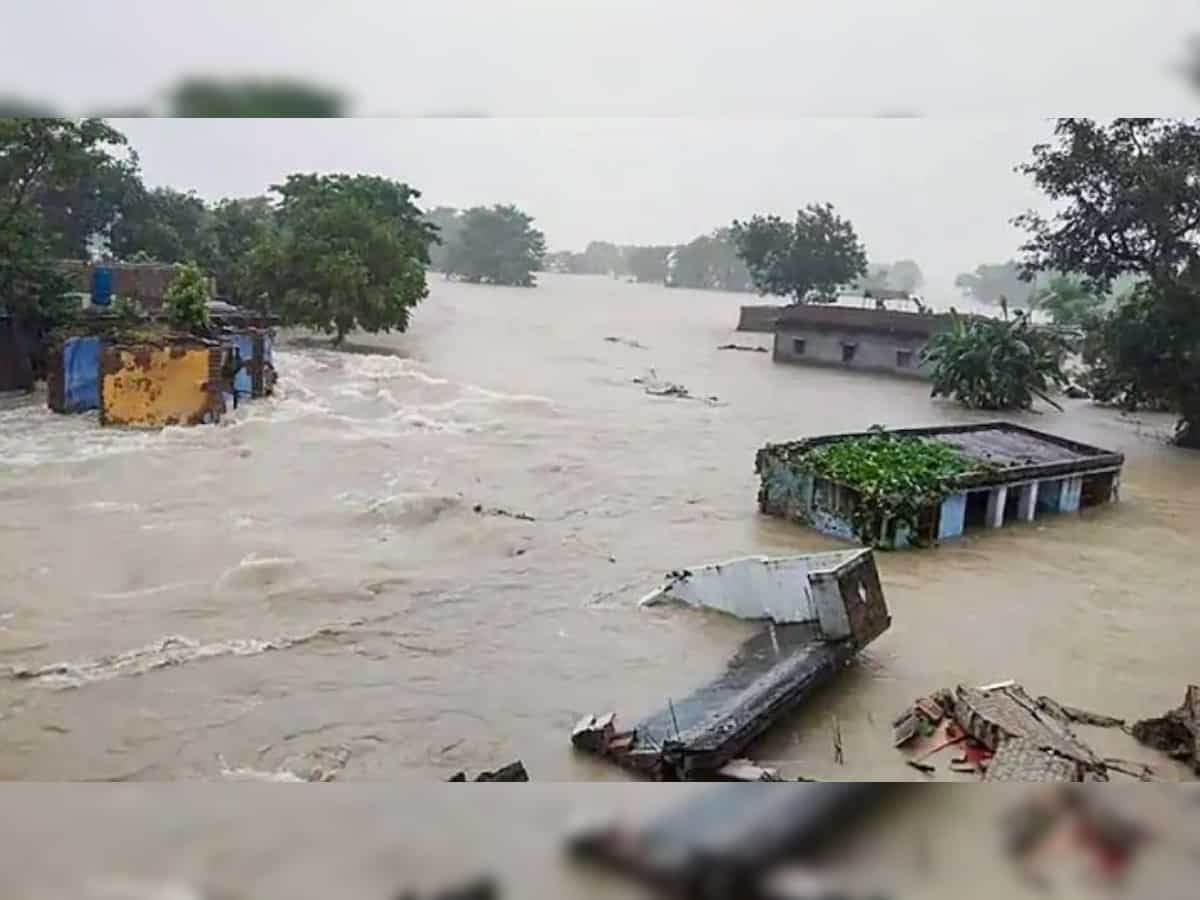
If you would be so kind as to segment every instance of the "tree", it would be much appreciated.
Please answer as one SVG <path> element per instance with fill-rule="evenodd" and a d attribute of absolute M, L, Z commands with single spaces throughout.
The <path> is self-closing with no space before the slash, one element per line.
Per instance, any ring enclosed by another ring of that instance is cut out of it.
<path fill-rule="evenodd" d="M 513 205 L 497 205 L 490 208 L 478 207 L 467 210 L 463 215 L 462 227 L 457 240 L 451 245 L 446 272 L 468 282 L 530 287 L 535 284 L 534 273 L 540 269 L 545 252 L 544 234 L 532 226 L 534 219 Z"/>
<path fill-rule="evenodd" d="M 620 249 L 613 243 L 601 241 L 592 241 L 587 245 L 582 256 L 582 263 L 584 271 L 588 274 L 620 276 L 626 272 L 625 263 Z"/>
<path fill-rule="evenodd" d="M 0 301 L 14 318 L 20 332 L 38 342 L 51 329 L 69 318 L 74 307 L 68 295 L 70 285 L 57 264 L 61 239 L 48 224 L 37 199 L 72 189 L 73 184 L 87 178 L 96 167 L 111 159 L 110 153 L 124 144 L 124 136 L 98 119 L 0 118 Z"/>
<path fill-rule="evenodd" d="M 1018 313 L 1010 321 L 978 316 L 961 316 L 952 311 L 952 328 L 931 338 L 922 352 L 923 361 L 932 366 L 933 396 L 950 396 L 970 408 L 997 410 L 1030 408 L 1036 395 L 1052 403 L 1047 393 L 1066 383 L 1060 362 L 1066 348 L 1055 335 L 1032 325 L 1026 315 Z"/>
<path fill-rule="evenodd" d="M 414 202 L 421 194 L 407 185 L 377 176 L 295 174 L 271 190 L 279 196 L 275 229 L 256 246 L 247 259 L 248 283 L 255 291 L 271 298 L 288 324 L 305 326 L 333 334 L 335 346 L 355 327 L 371 332 L 407 329 L 412 308 L 427 295 L 426 276 L 430 246 L 437 235 Z"/>
<path fill-rule="evenodd" d="M 296 117 L 307 118 L 339 117 L 345 114 L 345 99 L 339 92 L 300 81 L 287 79 L 246 79 L 220 80 L 208 78 L 188 78 L 177 83 L 168 94 L 168 116 L 180 118 L 210 118 L 261 117 L 280 118 Z"/>
<path fill-rule="evenodd" d="M 891 267 L 888 278 L 889 286 L 894 289 L 904 291 L 911 294 L 918 292 L 924 283 L 924 277 L 921 268 L 915 261 L 908 259 L 896 261 Z"/>
<path fill-rule="evenodd" d="M 1022 267 L 1018 262 L 1011 260 L 998 264 L 981 264 L 971 273 L 960 274 L 955 280 L 955 286 L 967 297 L 985 305 L 998 305 L 1004 298 L 1010 307 L 1028 307 L 1035 286 L 1022 278 Z"/>
<path fill-rule="evenodd" d="M 430 267 L 437 271 L 445 271 L 451 247 L 457 240 L 462 226 L 462 220 L 460 211 L 452 207 L 439 206 L 428 213 L 425 217 L 425 221 L 437 228 L 437 240 L 430 250 Z"/>
<path fill-rule="evenodd" d="M 178 329 L 194 333 L 201 333 L 207 329 L 210 319 L 208 304 L 210 299 L 208 281 L 202 270 L 192 262 L 181 266 L 164 293 L 163 300 L 163 309 L 169 322 Z"/>
<path fill-rule="evenodd" d="M 225 199 L 212 208 L 207 219 L 208 236 L 201 243 L 211 255 L 211 270 L 216 278 L 218 291 L 236 304 L 250 298 L 250 276 L 247 270 L 249 255 L 255 246 L 264 241 L 274 227 L 274 211 L 269 197 L 260 196 L 240 199 Z"/>
<path fill-rule="evenodd" d="M 1103 310 L 1105 299 L 1088 290 L 1078 277 L 1060 274 L 1052 277 L 1047 284 L 1036 291 L 1031 300 L 1031 309 L 1047 313 L 1056 326 L 1068 328 L 1082 328 L 1090 324 Z"/>
<path fill-rule="evenodd" d="M 799 211 L 794 224 L 774 216 L 756 216 L 746 223 L 734 221 L 731 231 L 739 256 L 746 264 L 758 293 L 791 296 L 796 303 L 834 298 L 839 288 L 865 273 L 867 264 L 865 252 L 850 222 L 837 216 L 830 204 L 812 204 Z"/>
<path fill-rule="evenodd" d="M 626 267 L 629 272 L 638 282 L 663 284 L 667 280 L 671 255 L 673 248 L 666 245 L 657 245 L 653 246 L 633 246 L 625 248 L 624 254 Z"/>
<path fill-rule="evenodd" d="M 688 244 L 676 248 L 670 272 L 670 286 L 733 291 L 747 291 L 753 289 L 749 271 L 739 255 L 729 228 L 717 230 L 709 235 L 702 235 Z"/>
<path fill-rule="evenodd" d="M 119 259 L 131 259 L 139 250 L 153 260 L 170 263 L 196 261 L 206 268 L 211 266 L 216 255 L 212 225 L 212 213 L 196 195 L 164 187 L 136 191 L 119 219 L 112 227 L 109 242 L 111 252 Z"/>
<path fill-rule="evenodd" d="M 1200 447 L 1200 122 L 1122 118 L 1105 125 L 1086 119 L 1068 118 L 1057 121 L 1054 143 L 1034 146 L 1031 162 L 1019 166 L 1058 208 L 1051 218 L 1029 211 L 1016 220 L 1030 235 L 1024 247 L 1026 272 L 1060 271 L 1079 272 L 1085 287 L 1104 294 L 1121 275 L 1142 276 L 1130 302 L 1119 305 L 1110 324 L 1119 339 L 1122 330 L 1138 334 L 1138 345 L 1157 348 L 1154 355 L 1119 353 L 1111 362 L 1117 370 L 1131 371 L 1180 416 L 1175 439 L 1182 445 Z"/>
<path fill-rule="evenodd" d="M 868 263 L 864 274 L 854 281 L 853 286 L 855 290 L 865 292 L 890 288 L 891 265 L 884 263 Z"/>

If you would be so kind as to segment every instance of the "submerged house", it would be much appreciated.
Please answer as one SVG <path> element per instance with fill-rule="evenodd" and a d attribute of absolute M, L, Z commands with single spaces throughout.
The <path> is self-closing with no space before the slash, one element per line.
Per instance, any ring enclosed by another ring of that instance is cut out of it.
<path fill-rule="evenodd" d="M 802 523 L 831 536 L 893 548 L 953 539 L 971 530 L 998 528 L 1013 522 L 1029 522 L 1048 514 L 1068 513 L 1117 500 L 1124 455 L 1013 424 L 982 424 L 831 435 L 764 447 L 757 453 L 756 470 L 760 478 L 759 507 L 763 513 Z M 952 474 L 938 480 L 936 489 L 914 499 L 915 514 L 907 518 L 875 516 L 874 508 L 896 509 L 895 497 L 880 499 L 864 485 L 829 476 L 816 461 L 822 449 L 859 440 L 880 439 L 911 442 L 907 452 L 947 455 L 958 462 Z"/>
<path fill-rule="evenodd" d="M 773 359 L 777 362 L 819 365 L 921 378 L 929 378 L 928 368 L 921 363 L 922 351 L 932 336 L 950 328 L 951 319 L 948 315 L 835 305 L 808 304 L 785 307 L 775 319 Z"/>
<path fill-rule="evenodd" d="M 47 406 L 60 414 L 100 410 L 100 423 L 156 427 L 166 424 L 197 424 L 217 421 L 224 412 L 234 408 L 242 401 L 271 395 L 276 378 L 273 362 L 273 318 L 218 302 L 210 302 L 211 331 L 204 337 L 171 332 L 163 323 L 155 321 L 132 327 L 106 312 L 92 311 L 53 345 L 48 378 Z"/>

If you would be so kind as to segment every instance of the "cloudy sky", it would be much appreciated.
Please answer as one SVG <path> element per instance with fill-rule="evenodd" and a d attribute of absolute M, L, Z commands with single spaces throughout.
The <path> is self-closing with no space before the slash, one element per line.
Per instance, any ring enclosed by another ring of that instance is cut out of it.
<path fill-rule="evenodd" d="M 536 216 L 553 247 L 582 247 L 589 239 L 673 243 L 754 212 L 786 213 L 807 202 L 830 201 L 855 222 L 874 259 L 917 258 L 938 283 L 977 263 L 1011 255 L 1020 239 L 1007 220 L 1039 199 L 1012 168 L 1049 135 L 1051 115 L 1198 114 L 1200 102 L 1173 69 L 1200 26 L 1200 4 L 1187 0 L 1096 3 L 1077 0 L 903 0 L 727 0 L 442 0 L 328 3 L 311 0 L 210 0 L 202 5 L 139 0 L 10 2 L 0 40 L 0 94 L 43 100 L 71 112 L 153 103 L 181 74 L 288 74 L 339 87 L 351 97 L 355 114 L 391 117 L 317 122 L 122 121 L 120 125 L 137 145 L 148 181 L 192 189 L 209 198 L 259 193 L 291 171 L 333 170 L 374 172 L 406 180 L 423 191 L 429 205 L 516 202 Z M 487 115 L 482 119 L 439 118 L 457 113 Z M 920 113 L 921 119 L 878 117 Z"/>

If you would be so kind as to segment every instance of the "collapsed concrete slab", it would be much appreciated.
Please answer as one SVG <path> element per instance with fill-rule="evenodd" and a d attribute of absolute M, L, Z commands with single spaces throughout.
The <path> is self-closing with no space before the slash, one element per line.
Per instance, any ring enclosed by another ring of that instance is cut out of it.
<path fill-rule="evenodd" d="M 775 895 L 764 890 L 779 866 L 811 852 L 853 821 L 853 815 L 873 805 L 884 793 L 887 786 L 875 783 L 838 783 L 833 782 L 760 788 L 725 785 L 704 787 L 676 805 L 642 823 L 586 823 L 568 835 L 568 850 L 576 857 L 607 866 L 675 896 L 704 897 L 717 900 Z"/>
<path fill-rule="evenodd" d="M 798 709 L 812 691 L 848 665 L 859 651 L 887 629 L 891 621 L 870 549 L 784 560 L 755 557 L 675 573 L 667 584 L 642 600 L 645 604 L 673 598 L 747 618 L 777 618 L 785 624 L 771 623 L 743 643 L 723 671 L 682 698 L 673 699 L 626 731 L 619 728 L 614 713 L 584 716 L 574 728 L 571 741 L 577 749 L 599 755 L 622 766 L 660 780 L 712 779 L 776 722 Z"/>

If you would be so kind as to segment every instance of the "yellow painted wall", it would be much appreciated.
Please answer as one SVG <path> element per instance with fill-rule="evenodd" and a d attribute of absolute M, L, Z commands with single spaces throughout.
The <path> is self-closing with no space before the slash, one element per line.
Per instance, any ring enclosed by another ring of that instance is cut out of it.
<path fill-rule="evenodd" d="M 217 419 L 220 410 L 212 410 L 212 399 L 208 390 L 210 349 L 203 347 L 161 347 L 147 346 L 134 349 L 107 349 L 101 365 L 101 421 L 106 424 L 158 427 L 175 424 L 198 424 Z"/>

